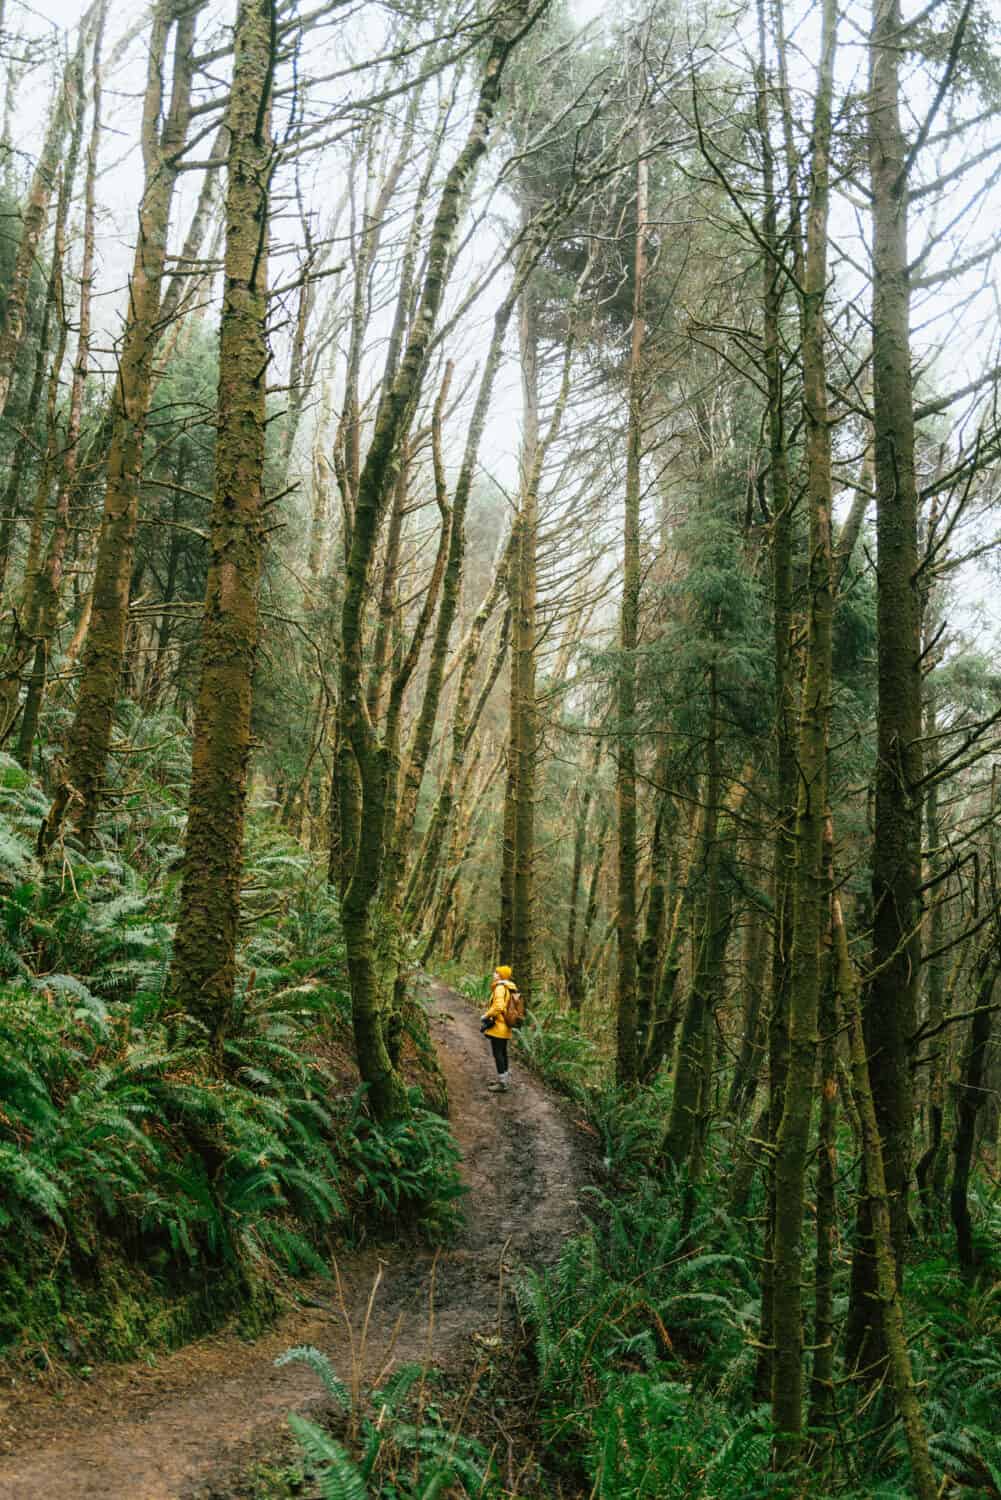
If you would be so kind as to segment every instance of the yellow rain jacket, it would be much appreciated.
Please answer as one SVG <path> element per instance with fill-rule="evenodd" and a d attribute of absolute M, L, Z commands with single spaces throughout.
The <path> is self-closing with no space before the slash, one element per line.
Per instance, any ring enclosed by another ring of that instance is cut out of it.
<path fill-rule="evenodd" d="M 508 1025 L 505 1018 L 508 991 L 513 991 L 518 987 L 511 981 L 500 980 L 495 982 L 492 988 L 490 1005 L 484 1014 L 484 1018 L 491 1018 L 494 1022 L 483 1034 L 501 1039 L 509 1039 L 512 1035 L 512 1030 Z"/>

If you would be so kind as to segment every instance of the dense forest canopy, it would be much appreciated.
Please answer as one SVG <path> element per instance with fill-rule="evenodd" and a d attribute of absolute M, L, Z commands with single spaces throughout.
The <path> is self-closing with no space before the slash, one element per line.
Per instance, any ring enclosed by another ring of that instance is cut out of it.
<path fill-rule="evenodd" d="M 999 863 L 1001 468 L 1001 23 L 990 0 L 751 0 L 746 4 L 291 0 L 102 0 L 45 7 L 0 0 L 0 902 L 2 1346 L 10 1358 L 84 1307 L 101 1353 L 133 1353 L 163 1325 L 107 1343 L 113 1283 L 141 1277 L 151 1305 L 172 1308 L 204 1267 L 224 1268 L 226 1290 L 199 1310 L 204 1327 L 276 1275 L 320 1274 L 351 1224 L 405 1210 L 433 1238 L 454 1225 L 455 1157 L 422 998 L 428 972 L 470 982 L 506 962 L 528 1004 L 522 1055 L 574 1096 L 604 1142 L 605 1208 L 552 1272 L 522 1287 L 552 1450 L 576 1432 L 584 1457 L 553 1495 L 1001 1494 Z M 51 1304 L 32 1276 L 59 1240 L 70 1245 Z M 573 1302 L 588 1254 L 588 1312 Z"/>

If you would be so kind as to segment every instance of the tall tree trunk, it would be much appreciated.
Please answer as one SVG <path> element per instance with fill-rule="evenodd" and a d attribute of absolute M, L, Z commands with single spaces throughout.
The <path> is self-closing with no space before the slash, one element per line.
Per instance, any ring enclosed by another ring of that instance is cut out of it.
<path fill-rule="evenodd" d="M 190 115 L 196 21 L 203 1 L 160 0 L 153 15 L 142 131 L 145 184 L 139 211 L 138 237 L 129 291 L 129 305 L 112 404 L 112 436 L 108 457 L 106 490 L 93 591 L 93 602 L 74 721 L 68 742 L 68 778 L 78 798 L 73 816 L 85 845 L 93 838 L 123 661 L 142 471 L 144 434 L 153 378 L 153 360 L 160 329 L 161 294 L 171 207 Z M 163 89 L 170 29 L 174 28 L 172 95 L 162 127 Z"/>
<path fill-rule="evenodd" d="M 668 896 L 668 844 L 674 812 L 673 802 L 665 786 L 668 773 L 668 735 L 662 732 L 659 740 L 653 776 L 656 797 L 654 823 L 650 853 L 649 891 L 644 933 L 637 952 L 637 1025 L 640 1075 L 648 1078 L 654 1018 L 656 1011 L 658 967 L 663 948 Z"/>
<path fill-rule="evenodd" d="M 3 517 L 0 526 L 0 598 L 4 594 L 10 569 L 10 563 L 21 514 L 21 490 L 34 447 L 23 440 L 16 444 L 3 494 Z M 55 308 L 55 286 L 50 276 L 47 285 L 40 329 L 36 346 L 31 385 L 27 405 L 32 428 L 41 402 L 49 356 L 51 332 Z M 0 736 L 13 725 L 10 703 L 0 705 Z"/>
<path fill-rule="evenodd" d="M 510 963 L 514 945 L 514 892 L 517 831 L 518 783 L 520 735 L 518 716 L 521 701 L 518 687 L 516 654 L 512 651 L 509 676 L 508 735 L 504 797 L 502 812 L 499 921 L 497 937 L 498 962 Z M 522 531 L 520 516 L 514 522 L 508 592 L 509 607 L 513 621 L 517 600 L 516 580 L 520 570 Z"/>
<path fill-rule="evenodd" d="M 767 423 L 772 522 L 772 594 L 774 682 L 774 779 L 776 815 L 774 836 L 772 890 L 774 908 L 768 1024 L 768 1137 L 775 1144 L 782 1115 L 788 1057 L 789 984 L 792 931 L 792 879 L 795 861 L 794 829 L 797 787 L 794 734 L 796 689 L 793 656 L 793 498 L 786 445 L 781 328 L 787 285 L 780 259 L 775 158 L 772 146 L 765 2 L 758 0 L 759 63 L 756 84 L 756 106 L 763 175 L 763 350 L 767 384 Z M 770 1397 L 774 1343 L 773 1309 L 775 1190 L 774 1155 L 769 1153 L 768 1162 L 762 1278 L 761 1323 L 755 1393 L 761 1401 Z M 798 167 L 792 146 L 789 93 L 785 78 L 785 40 L 779 11 L 777 44 L 789 195 L 790 239 L 798 280 L 802 286 L 803 272 L 798 200 Z"/>
<path fill-rule="evenodd" d="M 516 980 L 527 999 L 532 996 L 534 979 L 534 888 L 537 719 L 536 692 L 536 615 L 539 475 L 540 448 L 538 376 L 539 337 L 537 289 L 530 278 L 521 296 L 519 311 L 519 346 L 523 403 L 519 535 L 515 594 L 512 611 L 513 681 L 518 702 L 511 722 L 517 724 L 517 773 L 515 789 L 513 899 L 513 940 L 511 955 Z"/>
<path fill-rule="evenodd" d="M 67 66 L 64 81 L 65 94 L 73 101 L 73 121 L 69 145 L 60 168 L 51 263 L 47 285 L 41 344 L 47 353 L 48 333 L 53 317 L 57 325 L 55 347 L 49 370 L 44 411 L 44 440 L 37 468 L 19 616 L 15 611 L 10 643 L 0 670 L 0 739 L 6 738 L 16 720 L 25 665 L 34 657 L 28 696 L 28 715 L 23 715 L 16 753 L 21 763 L 29 766 L 38 711 L 33 712 L 34 689 L 40 672 L 44 681 L 46 653 L 39 636 L 40 575 L 42 571 L 42 549 L 52 484 L 57 472 L 61 445 L 59 399 L 68 328 L 64 280 L 67 226 L 82 136 L 86 104 L 83 83 L 85 43 L 82 30 L 75 53 Z M 33 405 L 29 420 L 36 418 Z"/>
<path fill-rule="evenodd" d="M 231 1009 L 235 977 L 247 768 L 250 754 L 252 691 L 258 632 L 258 593 L 264 547 L 264 478 L 268 349 L 266 332 L 270 178 L 272 147 L 270 103 L 274 62 L 275 0 L 241 0 L 236 23 L 233 78 L 227 112 L 229 130 L 224 298 L 221 322 L 215 479 L 209 563 L 202 631 L 202 672 L 196 711 L 184 872 L 170 989 L 184 1011 L 204 1023 L 218 1059 Z"/>
<path fill-rule="evenodd" d="M 77 349 L 72 375 L 66 431 L 60 441 L 57 422 L 57 412 L 67 321 L 62 265 L 65 254 L 65 232 L 83 132 L 85 108 L 83 79 L 84 47 L 82 37 L 74 65 L 77 106 L 57 207 L 53 255 L 53 275 L 62 328 L 51 373 L 48 409 L 48 440 L 38 487 L 39 515 L 48 499 L 50 477 L 58 472 L 58 485 L 52 526 L 44 559 L 33 570 L 31 544 L 25 596 L 25 633 L 32 645 L 33 659 L 20 725 L 17 756 L 23 766 L 30 766 L 45 685 L 51 646 L 57 627 L 64 558 L 69 540 L 70 503 L 82 417 L 83 391 L 88 369 L 94 256 L 96 167 L 101 127 L 100 59 L 107 3 L 100 3 L 97 13 L 93 55 L 93 120 L 87 156 L 84 193 L 85 204 Z M 41 532 L 35 545 L 40 553 Z"/>
<path fill-rule="evenodd" d="M 830 148 L 837 13 L 835 0 L 824 0 L 820 58 L 812 136 L 811 178 L 801 315 L 808 500 L 810 512 L 807 658 L 798 729 L 797 761 L 799 780 L 789 988 L 789 1050 L 782 1112 L 776 1141 L 772 1308 L 773 1325 L 772 1414 L 776 1437 L 776 1460 L 780 1467 L 798 1461 L 803 1423 L 802 1234 L 806 1171 L 813 1104 L 825 902 L 823 848 L 832 667 L 833 586 L 831 524 L 831 444 L 828 414 L 825 333 Z"/>
<path fill-rule="evenodd" d="M 841 1019 L 838 1012 L 838 988 L 834 965 L 834 935 L 831 925 L 833 910 L 833 826 L 830 816 L 825 818 L 823 871 L 827 914 L 819 1015 L 820 1037 L 820 1106 L 817 1137 L 816 1242 L 813 1349 L 811 1374 L 809 1427 L 814 1431 L 830 1426 L 834 1410 L 835 1336 L 834 1304 L 837 1222 L 836 1184 L 837 1178 L 838 1046 Z"/>
<path fill-rule="evenodd" d="M 930 897 L 927 939 L 929 957 L 924 966 L 926 1010 L 925 1027 L 934 1034 L 942 1024 L 945 1013 L 946 954 L 942 952 L 945 942 L 945 851 L 943 847 L 937 783 L 933 781 L 928 790 L 925 808 L 928 878 Z M 940 1041 L 929 1064 L 928 1093 L 928 1144 L 914 1171 L 927 1229 L 931 1232 L 942 1217 L 942 1203 L 936 1191 L 945 1149 L 943 1139 L 947 1043 Z M 925 730 L 928 743 L 935 744 L 938 733 L 938 717 L 934 687 L 928 690 L 925 713 Z"/>
<path fill-rule="evenodd" d="M 670 921 L 665 923 L 663 950 L 658 959 L 659 969 L 654 1010 L 651 1020 L 650 1040 L 644 1067 L 645 1077 L 652 1079 L 662 1064 L 672 1058 L 675 1034 L 681 1015 L 678 993 L 678 983 L 683 963 L 683 941 L 695 887 L 694 875 L 704 833 L 704 810 L 697 802 L 693 802 L 685 846 L 677 864 L 675 880 L 676 894 Z"/>
<path fill-rule="evenodd" d="M 620 1084 L 633 1084 L 639 1075 L 637 956 L 636 652 L 638 643 L 640 586 L 640 525 L 643 394 L 643 357 L 647 260 L 648 171 L 642 122 L 637 126 L 636 219 L 631 345 L 628 378 L 628 421 L 625 495 L 623 573 L 617 692 L 616 781 L 618 824 L 616 1075 Z"/>
<path fill-rule="evenodd" d="M 592 772 L 585 785 L 578 810 L 565 948 L 562 963 L 563 981 L 569 1007 L 574 1012 L 579 1011 L 583 976 L 583 953 L 579 951 L 577 939 L 578 911 L 581 890 L 585 850 L 590 810 L 595 791 L 595 782 L 603 748 L 600 738 L 596 744 Z"/>
<path fill-rule="evenodd" d="M 899 83 L 901 28 L 899 0 L 872 0 L 868 113 L 873 235 L 873 394 L 878 566 L 877 631 L 878 718 L 872 891 L 873 913 L 872 978 L 865 997 L 865 1030 L 876 1116 L 883 1144 L 893 1243 L 899 1269 L 906 1248 L 913 1133 L 913 1101 L 909 1040 L 916 1028 L 917 989 L 920 966 L 922 707 L 917 485 L 915 471 L 907 236 L 908 214 L 907 149 L 900 123 Z M 886 1344 L 879 1327 L 878 1268 L 873 1259 L 871 1211 L 866 1198 L 861 1199 L 848 1328 L 848 1358 L 873 1380 L 878 1379 Z"/>
<path fill-rule="evenodd" d="M 575 988 L 569 996 L 572 1011 L 579 1014 L 583 1001 L 587 984 L 589 947 L 599 904 L 599 887 L 611 830 L 611 819 L 607 813 L 600 818 L 595 843 L 595 849 L 582 930 L 577 950 L 577 971 Z"/>
<path fill-rule="evenodd" d="M 958 1260 L 967 1275 L 975 1271 L 976 1261 L 968 1199 L 968 1183 L 974 1156 L 976 1123 L 986 1097 L 985 1082 L 987 1052 L 991 1033 L 991 1000 L 1001 964 L 1001 949 L 998 932 L 992 930 L 977 955 L 971 979 L 973 1011 L 956 1087 L 956 1124 L 953 1148 L 953 1170 L 950 1188 L 950 1212 L 956 1235 Z"/>
<path fill-rule="evenodd" d="M 768 952 L 768 919 L 762 906 L 754 904 L 745 916 L 741 970 L 741 981 L 744 992 L 741 1027 L 740 1050 L 735 1064 L 728 1104 L 728 1113 L 735 1122 L 743 1122 L 751 1106 L 760 1077 L 761 1062 L 764 1046 L 764 997 Z M 757 835 L 748 842 L 745 863 L 752 870 L 761 868 L 762 839 Z"/>
<path fill-rule="evenodd" d="M 882 1312 L 881 1325 L 885 1332 L 888 1372 L 904 1428 L 916 1500 L 936 1500 L 940 1492 L 930 1457 L 925 1427 L 910 1362 L 892 1238 L 892 1217 L 883 1159 L 883 1144 L 876 1113 L 857 992 L 839 896 L 835 888 L 832 899 L 832 924 L 839 1007 L 847 1021 L 850 1046 L 852 1083 L 863 1145 L 864 1165 L 869 1197 L 876 1277 L 876 1292 Z"/>
<path fill-rule="evenodd" d="M 699 891 L 694 924 L 696 952 L 679 1042 L 670 1117 L 663 1147 L 663 1156 L 679 1169 L 689 1164 L 700 1127 L 700 1107 L 706 1063 L 706 1042 L 710 1009 L 716 990 L 716 975 L 721 929 L 719 818 L 722 783 L 717 667 L 714 661 L 709 667 L 709 719 L 700 858 L 697 875 Z"/>
<path fill-rule="evenodd" d="M 57 88 L 56 98 L 46 129 L 40 156 L 32 176 L 22 217 L 21 228 L 11 282 L 0 322 L 0 419 L 6 411 L 18 353 L 23 339 L 29 286 L 43 237 L 51 198 L 59 173 L 64 139 L 76 112 L 78 90 L 81 84 L 78 59 L 70 59 Z M 81 22 L 81 36 L 89 21 L 86 17 Z"/>

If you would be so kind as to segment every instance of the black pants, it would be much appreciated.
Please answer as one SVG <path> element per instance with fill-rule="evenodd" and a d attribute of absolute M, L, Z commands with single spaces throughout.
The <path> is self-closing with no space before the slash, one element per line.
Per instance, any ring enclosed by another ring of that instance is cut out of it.
<path fill-rule="evenodd" d="M 508 1073 L 508 1039 L 490 1036 L 489 1039 L 498 1075 Z"/>

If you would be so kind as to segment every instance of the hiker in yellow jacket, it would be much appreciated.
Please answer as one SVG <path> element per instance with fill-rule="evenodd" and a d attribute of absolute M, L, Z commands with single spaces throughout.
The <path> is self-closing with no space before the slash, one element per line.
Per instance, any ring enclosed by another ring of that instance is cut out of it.
<path fill-rule="evenodd" d="M 481 1018 L 481 1032 L 489 1038 L 498 1076 L 488 1087 L 488 1091 L 496 1093 L 509 1091 L 510 1082 L 508 1043 L 512 1033 L 506 1017 L 509 992 L 516 991 L 510 966 L 500 965 L 493 971 L 490 1003 L 486 1012 Z"/>

